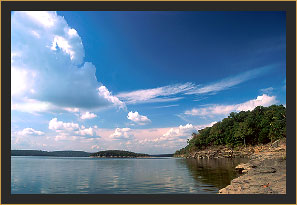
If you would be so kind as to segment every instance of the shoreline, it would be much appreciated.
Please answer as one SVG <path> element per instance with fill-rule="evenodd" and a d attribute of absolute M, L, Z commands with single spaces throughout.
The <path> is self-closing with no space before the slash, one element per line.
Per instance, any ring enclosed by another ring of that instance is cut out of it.
<path fill-rule="evenodd" d="M 247 158 L 249 162 L 238 164 L 234 169 L 243 175 L 232 180 L 228 186 L 219 190 L 218 194 L 286 194 L 286 138 L 270 143 L 264 145 L 246 146 L 232 148 L 225 146 L 214 146 L 205 148 L 205 149 L 181 155 L 174 155 L 177 157 L 188 159 L 211 159 L 234 158 Z"/>
<path fill-rule="evenodd" d="M 255 151 L 249 158 L 251 159 L 246 163 L 242 163 L 238 165 L 235 169 L 244 174 L 234 179 L 233 179 L 229 185 L 219 190 L 219 194 L 286 194 L 286 144 L 285 140 L 275 141 L 272 145 L 268 144 L 260 147 L 255 146 Z"/>

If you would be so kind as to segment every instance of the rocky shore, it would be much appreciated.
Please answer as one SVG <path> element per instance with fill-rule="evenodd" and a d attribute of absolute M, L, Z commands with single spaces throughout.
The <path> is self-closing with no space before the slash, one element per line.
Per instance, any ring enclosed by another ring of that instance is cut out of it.
<path fill-rule="evenodd" d="M 272 145 L 268 144 L 264 146 L 258 146 L 254 148 L 254 152 L 249 157 L 250 159 L 248 163 L 243 164 L 239 164 L 235 169 L 244 174 L 239 177 L 232 180 L 230 185 L 220 190 L 218 194 L 286 194 L 286 144 L 285 140 L 281 140 L 273 143 Z"/>
<path fill-rule="evenodd" d="M 193 152 L 187 155 L 175 155 L 175 157 L 189 158 L 200 159 L 210 159 L 229 158 L 239 158 L 248 157 L 252 155 L 255 151 L 255 147 L 250 146 L 246 147 L 245 146 L 234 148 L 230 148 L 223 146 L 213 146 L 215 147 L 210 147 L 199 151 Z"/>
<path fill-rule="evenodd" d="M 221 146 L 211 147 L 185 155 L 175 155 L 175 157 L 202 159 L 236 158 L 247 158 L 249 159 L 248 163 L 240 164 L 234 169 L 243 175 L 232 180 L 230 185 L 220 190 L 219 189 L 219 194 L 286 194 L 286 140 L 282 139 L 274 142 L 263 145 L 232 148 Z"/>

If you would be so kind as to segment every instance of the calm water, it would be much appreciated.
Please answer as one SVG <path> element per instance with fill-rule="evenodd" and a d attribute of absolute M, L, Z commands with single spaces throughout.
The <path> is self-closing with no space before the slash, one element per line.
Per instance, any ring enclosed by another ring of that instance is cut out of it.
<path fill-rule="evenodd" d="M 234 167 L 239 163 L 247 160 L 239 159 L 222 159 L 202 160 L 171 158 L 137 159 L 112 159 L 90 158 L 24 157 L 11 157 L 11 187 L 12 194 L 22 194 L 26 193 L 31 194 L 96 194 L 166 194 L 181 193 L 202 194 L 217 193 L 219 189 L 224 187 L 229 184 L 232 179 L 238 176 L 234 171 Z"/>

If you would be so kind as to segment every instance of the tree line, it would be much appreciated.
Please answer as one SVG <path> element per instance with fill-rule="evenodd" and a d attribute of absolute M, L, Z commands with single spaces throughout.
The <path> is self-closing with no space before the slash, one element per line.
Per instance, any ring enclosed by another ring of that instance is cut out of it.
<path fill-rule="evenodd" d="M 130 152 L 131 151 L 117 150 L 108 150 L 106 151 L 100 151 L 92 154 L 89 156 L 98 157 L 147 157 L 150 155 L 145 154 Z"/>
<path fill-rule="evenodd" d="M 220 145 L 225 145 L 229 146 L 234 147 L 242 145 L 248 145 L 265 144 L 281 138 L 286 138 L 286 108 L 282 105 L 272 105 L 268 107 L 259 106 L 251 111 L 242 111 L 237 113 L 235 112 L 230 113 L 228 117 L 223 119 L 222 121 L 218 122 L 211 127 L 207 127 L 198 131 L 197 133 L 193 133 L 191 139 L 187 141 L 188 145 L 186 147 L 176 151 L 175 155 L 185 154 L 203 149 L 209 146 Z"/>
<path fill-rule="evenodd" d="M 52 152 L 37 150 L 11 150 L 11 156 L 47 156 L 64 157 L 89 157 L 91 153 L 86 152 L 82 151 L 52 151 Z"/>

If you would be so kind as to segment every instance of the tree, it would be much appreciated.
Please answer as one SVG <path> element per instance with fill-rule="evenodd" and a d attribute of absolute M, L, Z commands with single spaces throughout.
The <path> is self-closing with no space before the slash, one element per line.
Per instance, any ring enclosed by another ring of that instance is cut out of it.
<path fill-rule="evenodd" d="M 226 118 L 225 118 L 220 122 L 215 123 L 212 127 L 208 127 L 197 131 L 199 133 L 193 133 L 191 139 L 187 141 L 187 146 L 179 151 L 185 154 L 190 152 L 194 150 L 201 149 L 207 146 L 216 145 L 227 145 L 236 146 L 244 144 L 245 145 L 252 144 L 252 145 L 260 143 L 267 143 L 276 139 L 285 138 L 286 136 L 286 108 L 281 105 L 273 105 L 269 107 L 258 106 L 254 110 L 250 111 L 242 111 L 238 113 L 233 112 Z"/>

